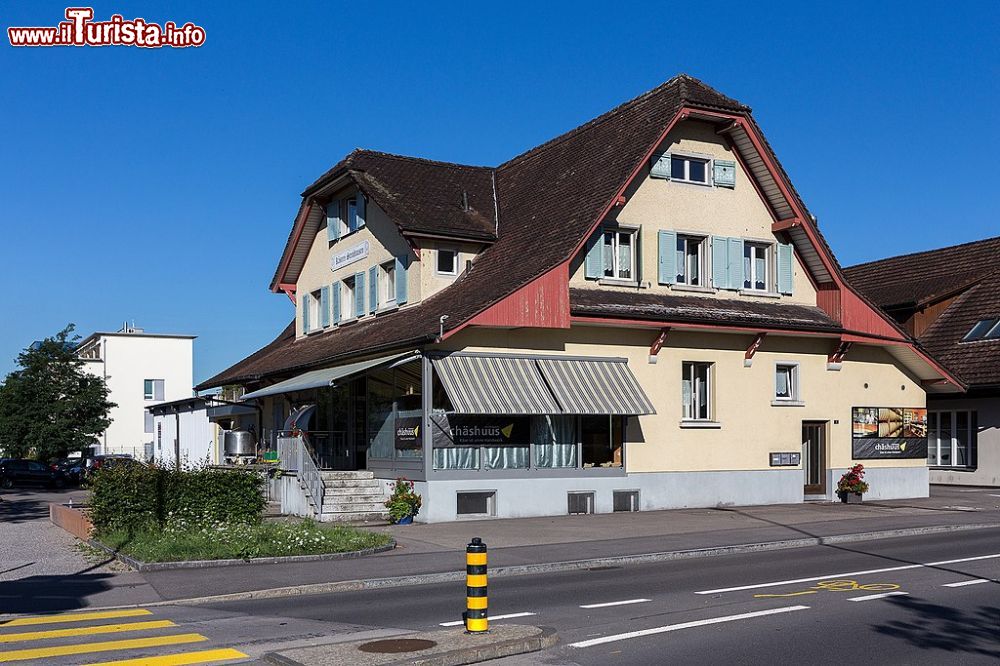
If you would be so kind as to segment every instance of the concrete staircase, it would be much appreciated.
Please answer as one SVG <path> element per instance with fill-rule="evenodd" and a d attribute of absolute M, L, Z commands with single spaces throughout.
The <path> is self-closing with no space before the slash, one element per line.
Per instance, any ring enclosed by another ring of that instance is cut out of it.
<path fill-rule="evenodd" d="M 325 487 L 325 494 L 322 504 L 322 512 L 317 518 L 323 522 L 350 522 L 383 521 L 388 519 L 388 513 L 384 504 L 386 497 L 384 493 L 382 481 L 374 477 L 374 473 L 370 471 L 320 471 Z"/>

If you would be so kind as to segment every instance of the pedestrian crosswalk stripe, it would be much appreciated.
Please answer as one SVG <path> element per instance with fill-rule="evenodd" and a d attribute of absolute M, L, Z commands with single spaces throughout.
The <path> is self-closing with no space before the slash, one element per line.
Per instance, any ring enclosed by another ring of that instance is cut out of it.
<path fill-rule="evenodd" d="M 7 662 L 23 660 L 47 658 L 107 651 L 135 649 L 200 642 L 209 640 L 201 634 L 190 633 L 149 638 L 145 638 L 56 646 L 44 648 L 27 649 L 8 651 L 0 651 L 0 662 Z"/>
<path fill-rule="evenodd" d="M 169 655 L 131 659 L 92 664 L 88 666 L 179 666 L 227 660 L 248 658 L 248 655 L 234 649 L 229 648 L 225 649 L 219 649 L 181 653 Z"/>
<path fill-rule="evenodd" d="M 123 610 L 58 614 L 21 617 L 6 621 L 0 620 L 0 627 L 25 626 L 105 619 L 110 619 L 151 615 L 151 611 L 144 609 L 121 609 Z"/>
<path fill-rule="evenodd" d="M 134 631 L 141 631 L 178 626 L 170 620 L 158 620 L 154 621 L 114 624 L 81 627 L 6 634 L 0 633 L 0 643 L 6 643 L 102 634 Z"/>

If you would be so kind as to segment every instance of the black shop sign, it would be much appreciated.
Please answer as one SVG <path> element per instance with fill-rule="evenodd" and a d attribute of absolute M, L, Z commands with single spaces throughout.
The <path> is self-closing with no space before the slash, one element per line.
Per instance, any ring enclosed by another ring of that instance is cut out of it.
<path fill-rule="evenodd" d="M 433 444 L 434 448 L 447 447 L 490 446 L 527 446 L 530 442 L 530 416 L 478 415 L 464 415 L 449 414 L 432 416 L 434 424 Z"/>

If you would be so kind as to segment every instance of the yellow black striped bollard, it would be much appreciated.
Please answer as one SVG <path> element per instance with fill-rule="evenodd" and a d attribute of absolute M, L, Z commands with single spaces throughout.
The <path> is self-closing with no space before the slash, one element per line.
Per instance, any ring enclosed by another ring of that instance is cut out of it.
<path fill-rule="evenodd" d="M 467 609 L 465 615 L 466 633 L 483 633 L 488 631 L 487 607 L 488 603 L 487 594 L 487 547 L 479 537 L 474 537 L 467 547 Z"/>

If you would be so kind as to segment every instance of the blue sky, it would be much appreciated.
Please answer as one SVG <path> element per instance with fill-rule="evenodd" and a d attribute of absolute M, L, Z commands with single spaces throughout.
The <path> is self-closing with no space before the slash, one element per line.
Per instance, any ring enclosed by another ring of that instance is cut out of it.
<path fill-rule="evenodd" d="M 356 146 L 459 162 L 494 165 L 685 71 L 749 105 L 843 264 L 1000 235 L 999 191 L 992 179 L 1000 139 L 994 123 L 1000 102 L 1000 2 L 904 3 L 647 3 L 426 3 L 366 2 L 225 3 L 221 2 L 96 2 L 97 20 L 118 13 L 159 23 L 191 21 L 207 29 L 207 44 L 197 49 L 76 48 L 17 49 L 0 44 L 0 230 L 0 263 L 7 286 L 0 294 L 0 375 L 8 372 L 19 349 L 73 321 L 81 333 L 116 329 L 126 318 L 151 331 L 196 333 L 195 381 L 200 381 L 268 342 L 292 316 L 291 302 L 266 290 L 304 187 Z M 2 26 L 56 25 L 66 4 L 33 1 L 2 3 Z"/>

